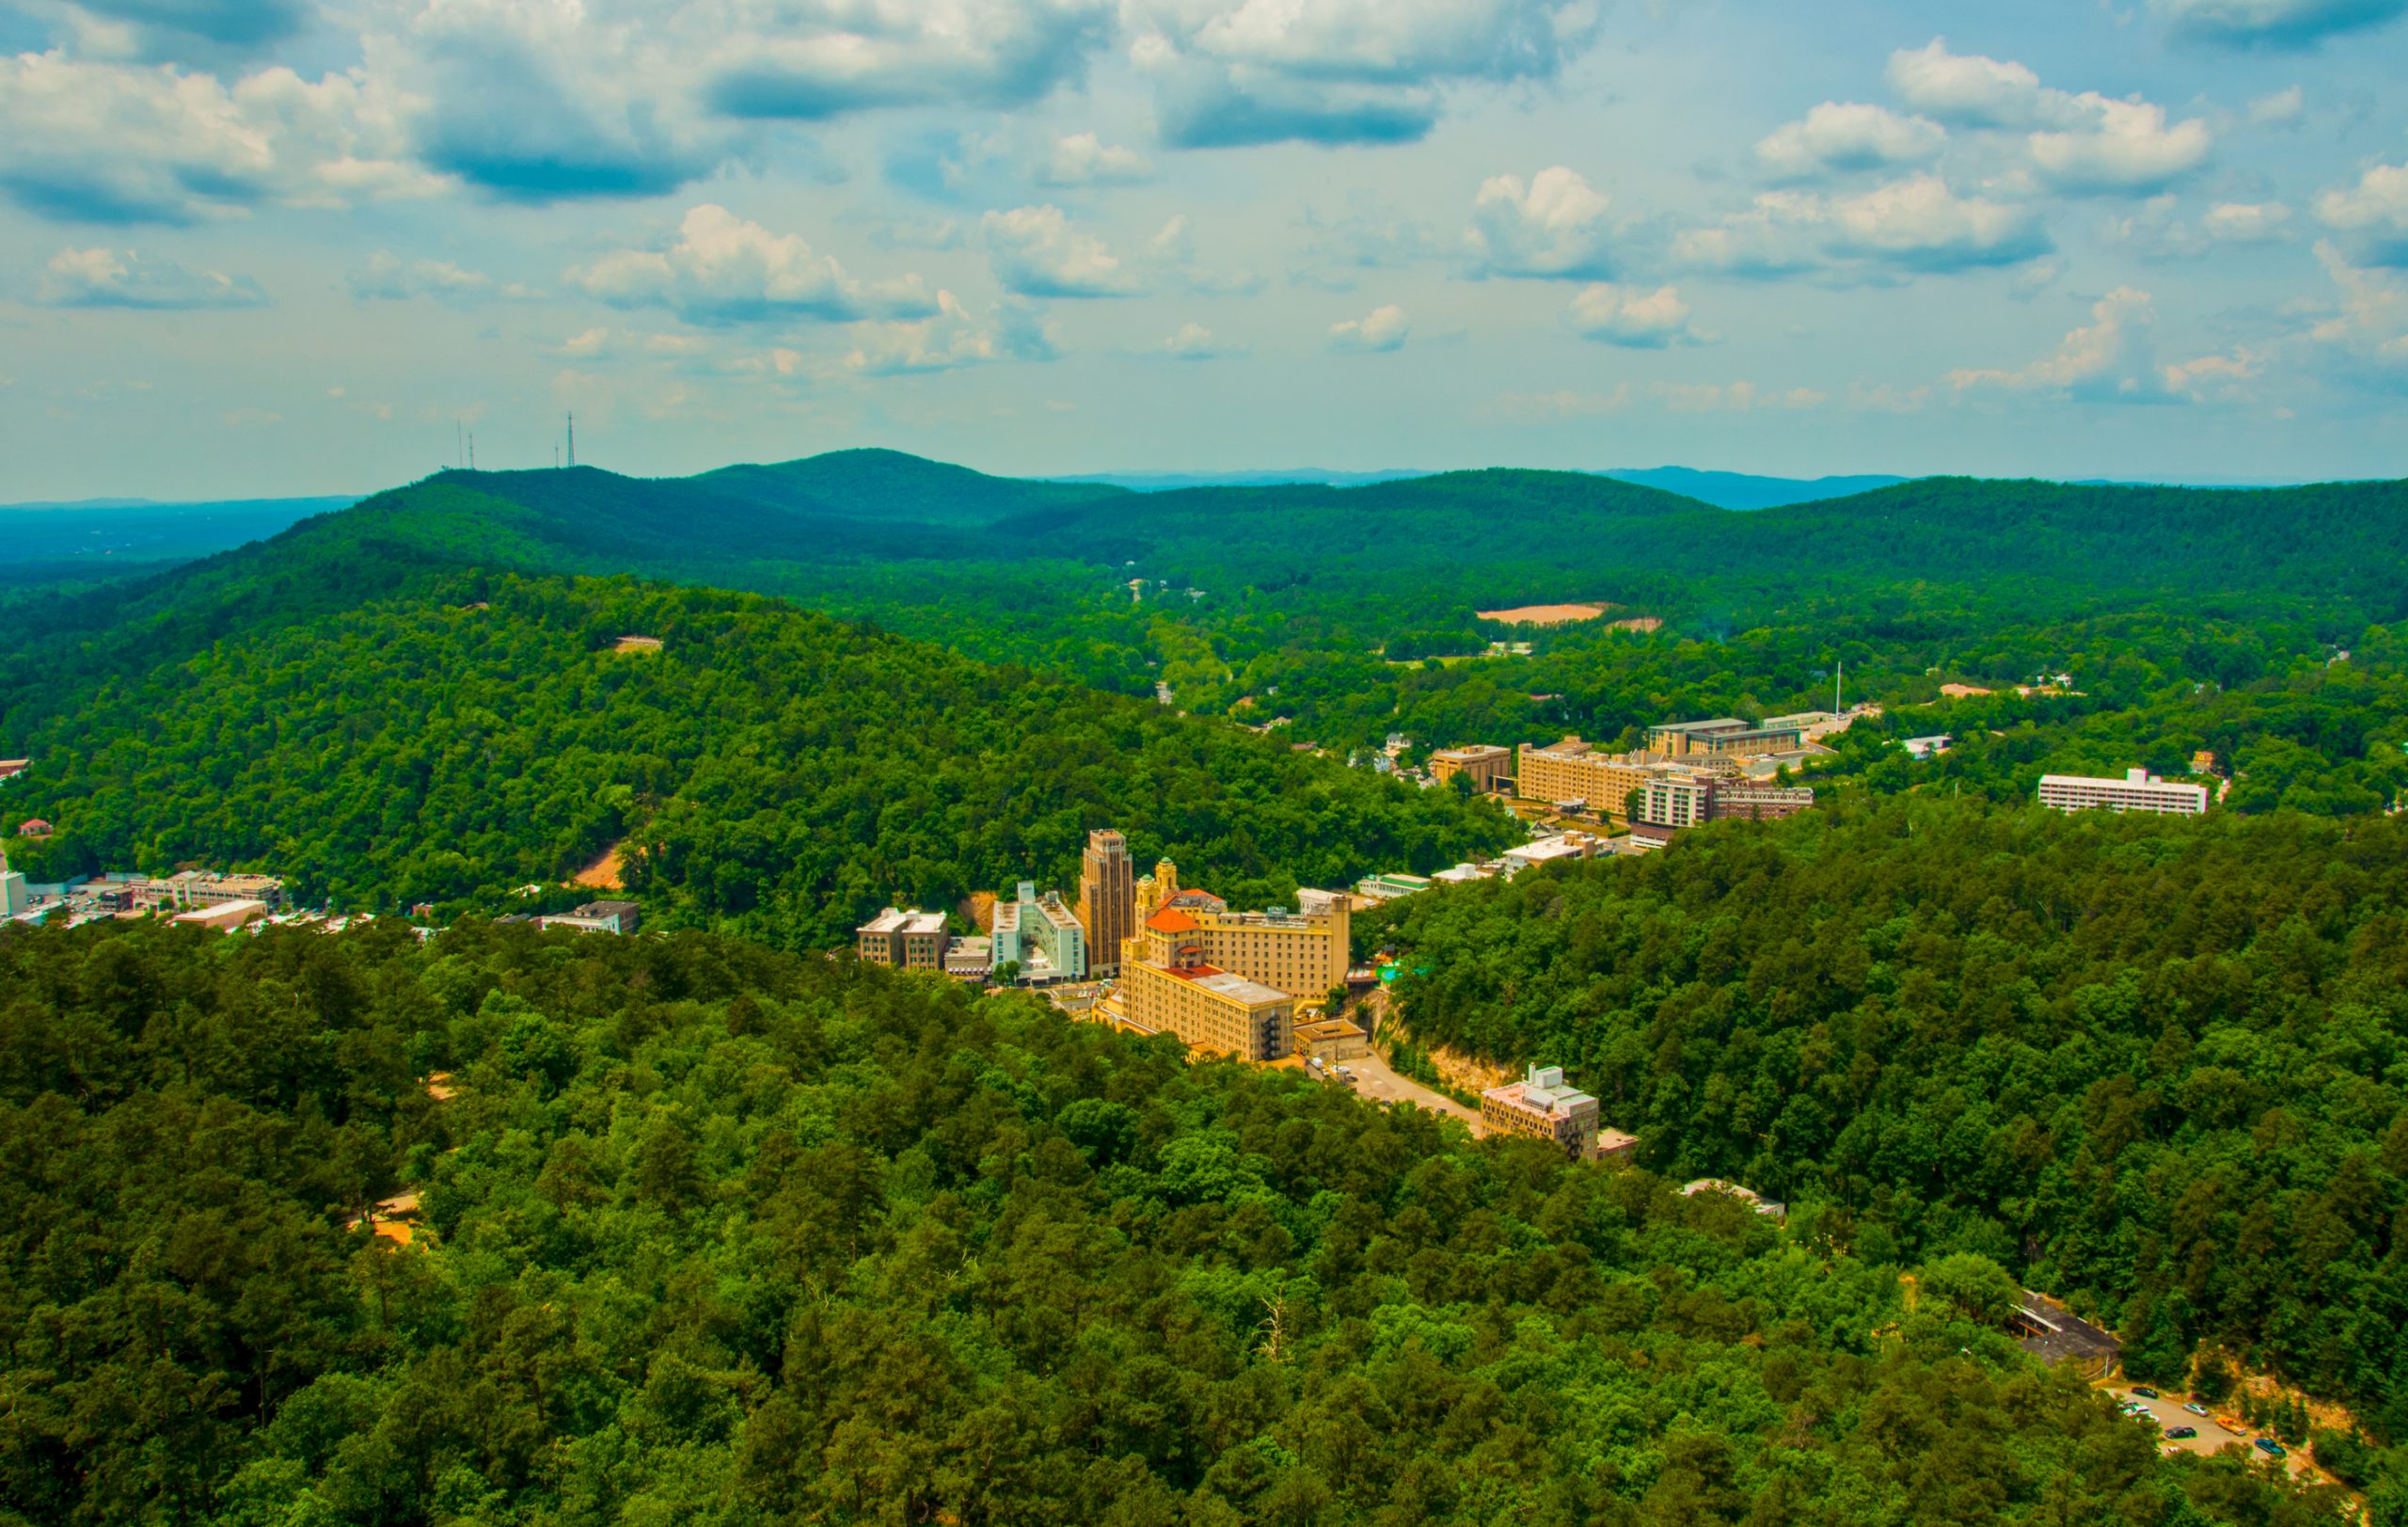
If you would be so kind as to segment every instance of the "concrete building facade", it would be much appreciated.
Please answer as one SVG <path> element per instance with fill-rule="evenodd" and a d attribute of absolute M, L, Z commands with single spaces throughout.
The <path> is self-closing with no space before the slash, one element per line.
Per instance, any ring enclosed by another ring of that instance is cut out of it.
<path fill-rule="evenodd" d="M 1595 1098 L 1566 1084 L 1560 1068 L 1531 1066 L 1522 1080 L 1484 1090 L 1481 1097 L 1481 1118 L 1493 1132 L 1547 1140 L 1574 1159 L 1580 1160 L 1594 1154 L 1598 1136 L 1599 1105 Z"/>
<path fill-rule="evenodd" d="M 2194 815 L 2205 813 L 2209 793 L 2204 786 L 2167 782 L 2140 768 L 2130 769 L 2122 779 L 2049 774 L 2042 776 L 2036 792 L 2041 804 L 2066 811 L 2102 809 Z"/>
<path fill-rule="evenodd" d="M 861 960 L 895 968 L 941 970 L 951 941 L 943 914 L 889 907 L 857 930 L 857 947 Z"/>
<path fill-rule="evenodd" d="M 996 899 L 991 934 L 993 968 L 1016 963 L 1021 979 L 1038 983 L 1085 979 L 1088 970 L 1088 949 L 1084 926 L 1056 892 L 1038 893 L 1034 882 L 1022 881 L 1013 899 Z"/>
<path fill-rule="evenodd" d="M 1753 727 L 1735 718 L 1720 718 L 1704 721 L 1658 724 L 1649 731 L 1648 751 L 1681 759 L 1694 756 L 1750 756 L 1799 751 L 1805 744 L 1805 727 L 1794 724 Z"/>
<path fill-rule="evenodd" d="M 1444 785 L 1459 773 L 1469 776 L 1475 790 L 1486 793 L 1513 790 L 1515 783 L 1514 756 L 1511 750 L 1494 745 L 1473 745 L 1434 752 L 1429 758 L 1429 771 L 1434 782 Z"/>
<path fill-rule="evenodd" d="M 1088 975 L 1104 978 L 1117 973 L 1121 945 L 1133 934 L 1136 927 L 1134 868 L 1122 834 L 1108 829 L 1091 832 L 1084 856 L 1076 915 L 1083 926 Z"/>
<path fill-rule="evenodd" d="M 281 910 L 286 902 L 283 883 L 277 877 L 246 874 L 225 875 L 193 868 L 165 878 L 133 882 L 133 898 L 135 910 L 190 910 L 239 900 L 261 900 L 272 910 Z"/>
<path fill-rule="evenodd" d="M 1293 998 L 1287 993 L 1210 962 L 1199 923 L 1191 914 L 1167 907 L 1149 918 L 1141 933 L 1124 946 L 1120 981 L 1121 1006 L 1128 1021 L 1145 1030 L 1172 1033 L 1192 1046 L 1258 1061 L 1280 1058 L 1294 1052 Z"/>

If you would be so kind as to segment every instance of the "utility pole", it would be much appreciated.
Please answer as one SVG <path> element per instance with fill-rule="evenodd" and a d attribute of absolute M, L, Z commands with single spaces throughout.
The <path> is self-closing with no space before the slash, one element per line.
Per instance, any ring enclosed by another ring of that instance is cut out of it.
<path fill-rule="evenodd" d="M 1844 660 L 1836 660 L 1834 677 L 1834 718 L 1844 713 L 1842 700 L 1844 675 Z"/>

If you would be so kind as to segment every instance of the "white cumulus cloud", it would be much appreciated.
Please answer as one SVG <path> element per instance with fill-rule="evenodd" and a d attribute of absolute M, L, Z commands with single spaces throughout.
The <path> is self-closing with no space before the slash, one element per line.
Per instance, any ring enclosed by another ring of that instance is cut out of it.
<path fill-rule="evenodd" d="M 2175 403 L 2227 393 L 2261 370 L 2262 360 L 2243 349 L 2165 365 L 2158 363 L 2153 340 L 2157 314 L 2149 293 L 2131 287 L 2117 287 L 2097 299 L 2090 310 L 2091 323 L 2072 328 L 2050 353 L 2016 369 L 1957 369 L 1947 379 L 1958 392 L 1986 388 L 2063 395 L 2092 402 Z"/>
<path fill-rule="evenodd" d="M 848 369 L 863 374 L 881 375 L 945 371 L 1002 360 L 1049 361 L 1060 355 L 1057 341 L 1039 313 L 1022 305 L 1006 304 L 982 321 L 949 292 L 939 292 L 935 313 L 918 321 L 874 323 L 861 325 L 857 343 L 845 359 Z"/>
<path fill-rule="evenodd" d="M 1093 132 L 1060 136 L 1052 148 L 1039 177 L 1044 183 L 1058 186 L 1106 185 L 1137 183 L 1150 178 L 1154 170 L 1145 156 L 1129 148 L 1105 143 Z"/>
<path fill-rule="evenodd" d="M 1340 321 L 1329 326 L 1329 342 L 1335 350 L 1355 353 L 1390 353 L 1402 347 L 1410 332 L 1410 320 L 1404 310 L 1397 304 L 1379 306 L 1363 318 Z"/>
<path fill-rule="evenodd" d="M 1075 228 L 1061 208 L 1050 204 L 987 213 L 981 220 L 981 237 L 998 281 L 1007 290 L 1024 295 L 1045 297 L 1099 297 L 1134 294 L 1141 287 L 1136 276 L 1098 236 Z"/>
<path fill-rule="evenodd" d="M 2408 265 L 2408 165 L 2377 165 L 2368 167 L 2355 186 L 2326 191 L 2318 200 L 2317 213 L 2323 224 L 2352 236 L 2362 262 L 2374 264 Z"/>
<path fill-rule="evenodd" d="M 1877 104 L 1827 102 L 1814 107 L 1803 119 L 1781 126 L 1755 145 L 1758 166 L 1776 179 L 1793 181 L 1812 180 L 1829 175 L 1926 164 L 1938 156 L 1947 141 L 1944 128 L 1927 119 L 1900 116 Z"/>
<path fill-rule="evenodd" d="M 268 202 L 337 207 L 375 196 L 425 194 L 440 187 L 439 179 L 408 163 L 395 98 L 360 71 L 328 74 L 313 83 L 284 68 L 265 69 L 228 83 L 170 65 L 152 67 L 83 60 L 54 52 L 0 57 L 0 195 L 39 215 L 78 221 L 184 223 Z"/>
<path fill-rule="evenodd" d="M 2195 119 L 2169 125 L 2162 107 L 2138 100 L 2114 100 L 2087 93 L 2075 99 L 2083 117 L 2073 128 L 2035 133 L 2028 140 L 2031 160 L 2046 184 L 2066 194 L 2149 193 L 2178 181 L 2206 163 L 2214 136 L 2205 121 Z"/>
<path fill-rule="evenodd" d="M 1579 291 L 1569 305 L 1569 318 L 1575 328 L 1587 338 L 1627 348 L 1663 348 L 1675 343 L 1692 344 L 1707 342 L 1712 339 L 1690 325 L 1691 310 L 1673 286 L 1664 285 L 1650 291 L 1598 282 Z"/>
<path fill-rule="evenodd" d="M 2024 148 L 2030 169 L 2046 188 L 2067 195 L 2151 195 L 2204 166 L 2213 147 L 2213 132 L 2203 119 L 2170 123 L 2163 107 L 2136 97 L 2116 99 L 2094 91 L 2071 92 L 2044 85 L 2036 72 L 2019 62 L 1950 53 L 1943 39 L 1936 39 L 1922 49 L 1896 51 L 1888 63 L 1889 83 L 1905 104 L 1926 117 L 1970 128 L 2026 134 Z"/>
<path fill-rule="evenodd" d="M 44 306 L 173 310 L 259 308 L 268 300 L 259 284 L 250 278 L 189 267 L 169 261 L 147 260 L 135 251 L 104 247 L 74 248 L 62 249 L 49 261 L 36 287 L 35 300 Z"/>
<path fill-rule="evenodd" d="M 847 274 L 834 258 L 818 253 L 800 234 L 775 234 L 717 204 L 705 202 L 683 215 L 675 240 L 664 249 L 620 249 L 568 273 L 568 282 L 619 308 L 660 307 L 695 325 L 722 325 L 787 318 L 847 320 L 879 314 L 911 315 L 930 312 L 933 308 L 917 276 L 883 283 L 864 283 Z"/>
<path fill-rule="evenodd" d="M 1673 241 L 1674 259 L 1688 267 L 1750 276 L 1766 276 L 1820 269 L 1837 275 L 1892 270 L 1935 273 L 2020 263 L 2048 252 L 2052 245 L 2035 208 L 1976 197 L 1959 197 L 1938 176 L 1925 173 L 1838 198 L 1797 191 L 1766 192 L 1746 211 L 1715 223 L 1685 231 Z"/>
<path fill-rule="evenodd" d="M 1599 15 L 1593 0 L 1126 0 L 1123 14 L 1133 35 L 1131 55 L 1157 82 L 1158 117 L 1164 140 L 1178 147 L 1221 147 L 1294 139 L 1325 142 L 1401 142 L 1422 137 L 1441 115 L 1441 87 L 1457 82 L 1551 79 L 1594 38 Z"/>
<path fill-rule="evenodd" d="M 1501 174 L 1487 179 L 1477 192 L 1465 242 L 1479 272 L 1500 276 L 1590 278 L 1610 274 L 1606 220 L 1610 199 L 1570 167 L 1559 166 L 1541 170 L 1526 183 L 1517 174 Z"/>

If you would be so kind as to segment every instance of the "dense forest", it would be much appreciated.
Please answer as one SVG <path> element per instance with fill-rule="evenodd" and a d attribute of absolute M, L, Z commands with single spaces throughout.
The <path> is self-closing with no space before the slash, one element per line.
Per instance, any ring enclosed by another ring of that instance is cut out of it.
<path fill-rule="evenodd" d="M 522 882 L 558 882 L 624 837 L 629 886 L 659 912 L 799 948 L 843 943 L 862 917 L 892 899 L 943 908 L 1024 877 L 1070 887 L 1088 829 L 1117 825 L 1144 860 L 1165 855 L 1242 905 L 1291 904 L 1298 884 L 1344 884 L 1381 867 L 1434 868 L 1518 839 L 1518 827 L 1494 805 L 1413 788 L 1220 725 L 793 610 L 764 597 L 594 581 L 464 574 L 343 612 L 236 634 L 190 658 L 112 676 L 10 739 L 41 759 L 37 772 L 11 787 L 9 808 L 55 821 L 56 836 L 19 847 L 20 868 L 43 877 L 198 861 L 275 867 L 342 907 L 495 904 Z M 617 650 L 628 634 L 654 638 L 658 650 Z"/>
<path fill-rule="evenodd" d="M 1358 936 L 1413 951 L 1397 1000 L 1416 1040 L 1492 1057 L 1560 1063 L 1602 1100 L 1606 1121 L 1641 1135 L 1643 1161 L 1674 1176 L 1719 1174 L 1830 1208 L 1823 1224 L 1869 1262 L 1976 1251 L 2094 1312 L 2124 1332 L 2132 1375 L 2180 1382 L 2200 1342 L 2237 1352 L 2318 1392 L 2350 1399 L 2380 1435 L 2408 1440 L 2408 823 L 2388 816 L 2337 824 L 2302 817 L 2080 818 L 1963 800 L 1856 800 L 1780 824 L 1724 823 L 1687 833 L 1668 852 L 1414 896 L 1359 920 Z"/>
<path fill-rule="evenodd" d="M 1927 1266 L 1910 1302 L 1896 1266 L 1636 1171 L 1574 1166 L 1531 1142 L 1472 1142 L 1421 1112 L 1383 1112 L 1294 1074 L 1187 1062 L 1174 1045 L 1071 1024 L 1033 1001 L 708 937 L 586 938 L 465 921 L 423 948 L 400 926 L 232 939 L 153 923 L 0 932 L 0 1299 L 8 1403 L 0 1411 L 0 1513 L 25 1523 L 917 1523 L 1290 1524 L 2122 1523 L 2302 1527 L 2333 1519 L 2337 1501 L 2231 1455 L 2171 1458 L 2071 1374 L 2043 1372 L 1989 1325 L 2002 1275 L 1974 1257 Z M 408 1246 L 349 1225 L 362 1208 L 403 1188 L 420 1195 Z"/>

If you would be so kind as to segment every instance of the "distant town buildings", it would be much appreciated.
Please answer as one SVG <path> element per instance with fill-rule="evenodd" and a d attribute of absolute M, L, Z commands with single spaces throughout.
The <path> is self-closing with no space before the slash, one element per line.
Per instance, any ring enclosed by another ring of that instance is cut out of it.
<path fill-rule="evenodd" d="M 2038 801 L 2044 805 L 2069 812 L 2089 809 L 2152 812 L 2165 814 L 2204 814 L 2209 793 L 2203 785 L 2166 782 L 2135 767 L 2119 779 L 2052 774 L 2043 775 L 2037 787 Z"/>
<path fill-rule="evenodd" d="M 548 915 L 536 918 L 539 927 L 545 929 L 563 928 L 579 931 L 629 935 L 638 931 L 641 922 L 641 908 L 638 903 L 625 900 L 598 900 L 580 905 L 569 913 Z"/>
<path fill-rule="evenodd" d="M 889 907 L 857 930 L 857 951 L 862 961 L 899 969 L 941 970 L 950 941 L 944 914 Z"/>
<path fill-rule="evenodd" d="M 1481 1093 L 1481 1117 L 1492 1132 L 1547 1140 L 1576 1161 L 1593 1155 L 1598 1138 L 1599 1103 L 1594 1097 L 1566 1084 L 1560 1068 L 1532 1066 L 1522 1080 L 1489 1089 Z"/>
<path fill-rule="evenodd" d="M 1117 973 L 1121 945 L 1134 933 L 1136 899 L 1133 864 L 1122 834 L 1108 829 L 1091 832 L 1083 858 L 1077 914 L 1084 930 L 1088 975 L 1106 978 Z"/>

